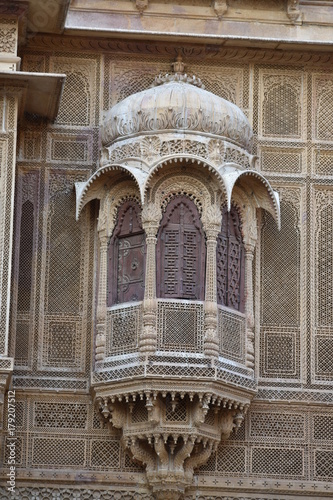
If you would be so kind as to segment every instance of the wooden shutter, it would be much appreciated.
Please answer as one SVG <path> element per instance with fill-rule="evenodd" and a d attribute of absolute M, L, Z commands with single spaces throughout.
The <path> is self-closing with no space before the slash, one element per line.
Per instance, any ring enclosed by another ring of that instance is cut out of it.
<path fill-rule="evenodd" d="M 144 272 L 145 239 L 140 220 L 140 208 L 136 202 L 132 201 L 127 201 L 119 207 L 117 222 L 110 242 L 108 267 L 109 271 L 108 282 L 108 305 L 126 302 L 143 300 L 144 294 Z"/>
<path fill-rule="evenodd" d="M 197 208 L 191 200 L 184 196 L 180 196 L 173 199 L 168 205 L 162 220 L 158 236 L 157 253 L 157 293 L 159 297 L 199 300 L 203 300 L 204 294 L 205 252 L 205 239 Z"/>
<path fill-rule="evenodd" d="M 221 231 L 218 236 L 217 241 L 217 302 L 221 304 L 244 313 L 244 280 L 245 258 L 244 249 L 241 232 L 241 226 L 238 212 L 236 208 L 232 207 L 229 213 L 225 207 L 223 211 Z"/>

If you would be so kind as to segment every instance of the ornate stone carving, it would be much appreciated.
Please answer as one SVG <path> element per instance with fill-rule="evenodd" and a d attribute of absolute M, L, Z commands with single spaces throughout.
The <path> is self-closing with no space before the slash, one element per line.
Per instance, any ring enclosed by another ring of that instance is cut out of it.
<path fill-rule="evenodd" d="M 148 6 L 148 0 L 135 0 L 135 5 L 140 14 L 141 15 L 142 15 L 144 11 Z"/>
<path fill-rule="evenodd" d="M 294 23 L 298 20 L 302 21 L 302 16 L 301 11 L 299 7 L 299 0 L 288 0 L 287 7 L 287 14 L 290 20 Z"/>
<path fill-rule="evenodd" d="M 162 216 L 162 212 L 160 207 L 153 203 L 149 202 L 149 203 L 145 204 L 143 208 L 141 217 L 143 226 L 147 234 L 155 237 L 159 226 L 159 222 Z"/>
<path fill-rule="evenodd" d="M 273 64 L 280 63 L 293 66 L 296 64 L 308 64 L 321 66 L 324 64 L 331 64 L 333 59 L 327 52 L 322 53 L 316 52 L 312 54 L 307 51 L 278 51 L 270 49 L 265 50 L 252 48 L 241 48 L 237 49 L 216 45 L 206 44 L 189 46 L 179 50 L 179 43 L 172 45 L 162 42 L 141 40 L 137 40 L 134 44 L 130 40 L 118 39 L 97 39 L 75 36 L 57 37 L 38 34 L 28 40 L 27 49 L 32 50 L 37 49 L 41 49 L 45 51 L 52 51 L 56 48 L 70 52 L 73 51 L 83 50 L 89 52 L 104 51 L 111 54 L 154 55 L 169 57 L 171 53 L 176 57 L 180 50 L 182 54 L 192 61 L 200 60 L 207 55 L 207 48 L 217 61 L 224 61 L 243 62 L 250 59 L 253 62 L 268 63 Z"/>
<path fill-rule="evenodd" d="M 156 499 L 179 499 L 192 482 L 194 468 L 204 464 L 217 446 L 221 439 L 227 439 L 232 431 L 238 428 L 246 411 L 246 407 L 240 403 L 219 397 L 210 393 L 198 393 L 194 390 L 191 394 L 186 391 L 179 393 L 157 392 L 144 391 L 140 395 L 135 393 L 123 395 L 119 394 L 108 397 L 96 397 L 96 405 L 102 419 L 110 428 L 114 427 L 122 429 L 122 442 L 124 447 L 130 450 L 132 457 L 146 465 L 147 480 Z M 147 410 L 146 416 L 135 421 L 135 427 L 132 423 L 137 408 L 141 408 L 141 415 L 144 415 L 143 408 Z M 214 419 L 207 419 L 208 412 L 214 415 Z"/>
<path fill-rule="evenodd" d="M 224 15 L 227 11 L 228 9 L 228 5 L 227 0 L 214 0 L 213 6 L 214 10 L 215 13 L 219 20 L 221 20 Z"/>
<path fill-rule="evenodd" d="M 139 93 L 128 97 L 111 108 L 105 115 L 102 130 L 102 141 L 104 145 L 108 145 L 116 139 L 128 137 L 134 134 L 144 134 L 152 132 L 159 133 L 169 130 L 180 130 L 187 134 L 193 131 L 200 131 L 202 135 L 211 134 L 223 137 L 247 149 L 251 149 L 252 137 L 252 132 L 249 122 L 242 111 L 225 100 L 197 86 L 201 86 L 201 82 L 194 77 L 188 78 L 184 73 L 176 73 L 159 78 L 154 82 L 161 85 L 145 91 L 145 100 L 138 98 Z M 183 67 L 182 61 L 177 61 L 179 68 Z M 210 112 L 214 108 L 214 115 Z"/>
<path fill-rule="evenodd" d="M 15 54 L 16 41 L 17 37 L 17 31 L 15 27 L 13 28 L 0 28 L 0 52 L 10 53 Z"/>
<path fill-rule="evenodd" d="M 168 158 L 173 155 L 182 155 L 192 157 L 196 156 L 199 160 L 208 160 L 214 164 L 218 168 L 224 163 L 232 163 L 236 164 L 241 168 L 253 168 L 255 163 L 256 158 L 245 151 L 238 148 L 234 145 L 223 140 L 203 138 L 199 141 L 196 135 L 191 136 L 187 135 L 186 139 L 175 138 L 174 134 L 164 134 L 160 139 L 157 135 L 150 136 L 148 135 L 138 141 L 134 139 L 130 142 L 116 143 L 104 149 L 100 159 L 100 163 L 101 167 L 113 163 L 118 163 L 124 165 L 130 159 L 136 160 L 140 159 L 149 165 L 154 165 L 158 159 Z"/>
<path fill-rule="evenodd" d="M 159 156 L 159 155 L 161 144 L 159 137 L 155 136 L 150 136 L 141 140 L 140 143 L 141 156 L 149 163 L 151 163 L 155 158 Z"/>

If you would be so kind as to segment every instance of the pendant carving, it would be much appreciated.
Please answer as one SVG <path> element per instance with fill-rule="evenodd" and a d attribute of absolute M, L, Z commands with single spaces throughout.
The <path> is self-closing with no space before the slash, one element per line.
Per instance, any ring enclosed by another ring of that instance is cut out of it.
<path fill-rule="evenodd" d="M 207 393 L 164 393 L 156 392 L 137 393 L 96 398 L 96 404 L 103 422 L 110 427 L 121 429 L 123 434 L 122 439 L 123 446 L 129 451 L 133 459 L 140 462 L 146 466 L 146 476 L 156 500 L 170 498 L 174 500 L 179 499 L 192 482 L 194 469 L 204 464 L 216 449 L 220 441 L 229 438 L 230 434 L 240 426 L 248 407 L 239 402 Z"/>

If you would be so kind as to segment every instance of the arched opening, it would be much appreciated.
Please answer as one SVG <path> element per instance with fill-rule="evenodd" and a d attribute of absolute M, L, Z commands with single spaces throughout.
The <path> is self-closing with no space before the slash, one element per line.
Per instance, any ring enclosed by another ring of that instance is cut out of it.
<path fill-rule="evenodd" d="M 118 212 L 117 221 L 109 244 L 108 257 L 108 306 L 119 303 L 138 301 L 143 300 L 144 294 L 144 272 L 145 250 L 145 237 L 141 222 L 141 209 L 138 203 L 133 200 L 127 200 L 119 207 Z"/>
<path fill-rule="evenodd" d="M 157 252 L 157 296 L 162 298 L 204 300 L 205 255 L 205 237 L 197 208 L 192 200 L 185 196 L 177 196 L 169 202 L 163 217 L 158 235 Z"/>
<path fill-rule="evenodd" d="M 245 267 L 245 257 L 243 241 L 241 231 L 241 221 L 236 207 L 232 205 L 229 213 L 226 206 L 223 210 L 221 230 L 217 238 L 217 260 L 216 264 L 217 272 L 217 300 L 218 304 L 234 309 L 240 312 L 244 312 L 245 306 L 244 281 Z"/>

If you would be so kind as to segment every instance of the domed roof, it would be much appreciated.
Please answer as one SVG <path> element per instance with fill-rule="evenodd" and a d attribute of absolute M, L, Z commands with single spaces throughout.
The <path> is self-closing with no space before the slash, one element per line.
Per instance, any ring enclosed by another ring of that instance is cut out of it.
<path fill-rule="evenodd" d="M 138 135 L 166 133 L 177 133 L 206 135 L 225 139 L 248 150 L 251 148 L 252 134 L 252 129 L 244 113 L 234 104 L 200 87 L 200 79 L 177 73 L 163 78 L 159 77 L 155 81 L 158 86 L 133 94 L 114 106 L 106 113 L 102 128 L 102 139 L 103 145 L 108 146 L 116 140 L 127 139 Z"/>

